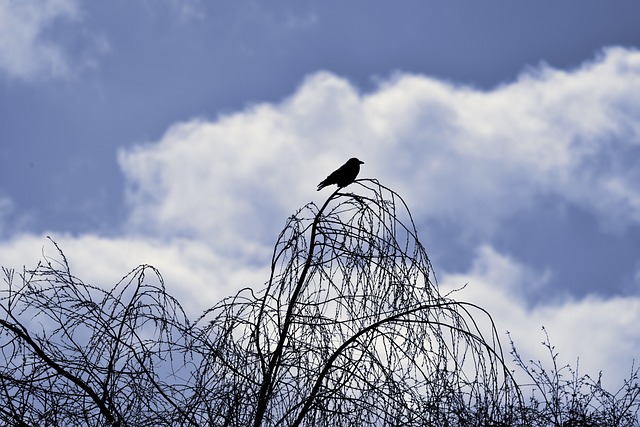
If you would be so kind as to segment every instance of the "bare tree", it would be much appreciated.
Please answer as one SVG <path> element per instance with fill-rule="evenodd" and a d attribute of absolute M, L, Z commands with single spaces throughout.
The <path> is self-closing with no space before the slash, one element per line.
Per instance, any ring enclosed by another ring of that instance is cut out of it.
<path fill-rule="evenodd" d="M 203 356 L 204 371 L 209 373 L 206 385 L 213 418 L 217 424 L 314 426 L 357 425 L 476 425 L 501 420 L 508 424 L 519 406 L 517 391 L 505 366 L 497 334 L 488 313 L 473 304 L 458 302 L 439 293 L 426 251 L 418 239 L 416 229 L 407 207 L 397 194 L 373 180 L 359 180 L 356 194 L 335 191 L 320 208 L 310 203 L 289 219 L 275 246 L 271 266 L 271 275 L 264 290 L 258 295 L 247 289 L 217 305 L 207 315 L 213 317 L 205 335 L 211 338 L 212 351 Z M 469 419 L 470 412 L 479 419 Z"/>
<path fill-rule="evenodd" d="M 0 364 L 0 418 L 6 425 L 27 426 L 129 426 L 188 424 L 189 418 L 178 404 L 184 397 L 180 381 L 169 383 L 188 367 L 192 359 L 188 350 L 189 324 L 178 303 L 165 292 L 160 274 L 151 266 L 143 265 L 133 270 L 110 292 L 83 283 L 71 274 L 64 254 L 59 249 L 60 265 L 49 259 L 32 271 L 26 271 L 20 276 L 21 284 L 15 286 L 15 271 L 4 269 L 6 286 L 0 304 L 0 348 L 2 360 Z M 148 279 L 150 273 L 155 280 Z"/>
<path fill-rule="evenodd" d="M 543 418 L 544 407 L 527 407 L 506 365 L 492 316 L 478 306 L 440 294 L 432 268 L 406 204 L 396 193 L 374 180 L 360 180 L 350 186 L 354 192 L 335 191 L 320 208 L 310 203 L 288 219 L 274 247 L 270 276 L 262 290 L 245 289 L 218 303 L 191 324 L 176 300 L 166 293 L 160 272 L 146 264 L 132 270 L 110 292 L 84 283 L 71 274 L 66 258 L 58 247 L 58 262 L 48 257 L 33 270 L 18 274 L 5 268 L 5 286 L 0 297 L 0 422 L 14 426 L 423 426 L 454 426 L 543 425 L 563 417 Z M 631 384 L 622 400 L 626 417 L 638 404 L 638 386 Z"/>

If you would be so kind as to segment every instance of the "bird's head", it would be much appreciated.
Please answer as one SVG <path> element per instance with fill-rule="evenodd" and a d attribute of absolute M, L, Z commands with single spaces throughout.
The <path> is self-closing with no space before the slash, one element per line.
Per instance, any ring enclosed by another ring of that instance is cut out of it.
<path fill-rule="evenodd" d="M 360 165 L 358 164 L 363 164 L 365 163 L 357 158 L 353 157 L 348 160 L 348 163 Z"/>

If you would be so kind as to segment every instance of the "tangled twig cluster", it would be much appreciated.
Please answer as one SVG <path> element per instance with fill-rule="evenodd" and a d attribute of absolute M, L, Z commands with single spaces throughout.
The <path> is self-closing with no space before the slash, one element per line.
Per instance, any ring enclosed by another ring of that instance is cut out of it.
<path fill-rule="evenodd" d="M 631 381 L 624 395 L 595 409 L 588 405 L 577 406 L 598 414 L 576 419 L 576 405 L 565 406 L 552 398 L 525 402 L 506 365 L 499 338 L 489 313 L 474 304 L 458 301 L 439 292 L 432 267 L 407 207 L 398 194 L 374 180 L 360 180 L 350 186 L 355 192 L 335 191 L 321 207 L 309 203 L 288 220 L 274 247 L 270 276 L 262 290 L 245 289 L 219 302 L 191 324 L 177 301 L 166 292 L 161 274 L 152 266 L 142 265 L 130 272 L 110 291 L 83 283 L 71 273 L 63 252 L 57 247 L 59 260 L 48 258 L 34 269 L 20 274 L 5 268 L 5 287 L 0 290 L 0 423 L 13 426 L 417 426 L 565 425 L 563 420 L 605 418 L 612 407 L 621 425 L 637 425 L 640 386 Z M 530 375 L 542 393 L 560 397 L 558 382 L 548 382 L 514 352 L 518 365 Z"/>
<path fill-rule="evenodd" d="M 211 377 L 211 388 L 216 390 L 220 424 L 229 415 L 241 425 L 360 425 L 459 425 L 474 422 L 467 417 L 472 412 L 485 421 L 510 420 L 512 408 L 517 408 L 519 395 L 505 364 L 497 334 L 488 313 L 473 304 L 458 302 L 439 293 L 427 253 L 417 237 L 416 229 L 407 207 L 398 195 L 375 180 L 359 180 L 357 194 L 336 192 L 319 208 L 310 203 L 289 219 L 275 246 L 270 278 L 263 292 L 256 296 L 248 289 L 214 307 L 209 332 L 216 350 L 207 364 L 219 367 Z"/>

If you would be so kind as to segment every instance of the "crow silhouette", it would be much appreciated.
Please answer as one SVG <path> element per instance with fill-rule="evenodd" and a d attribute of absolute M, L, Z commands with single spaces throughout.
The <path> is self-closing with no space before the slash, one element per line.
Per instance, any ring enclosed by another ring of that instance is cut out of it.
<path fill-rule="evenodd" d="M 344 187 L 352 183 L 358 175 L 360 169 L 360 165 L 365 163 L 354 157 L 349 159 L 346 163 L 332 173 L 324 180 L 318 184 L 317 192 L 323 188 L 330 185 L 335 184 L 340 188 Z"/>

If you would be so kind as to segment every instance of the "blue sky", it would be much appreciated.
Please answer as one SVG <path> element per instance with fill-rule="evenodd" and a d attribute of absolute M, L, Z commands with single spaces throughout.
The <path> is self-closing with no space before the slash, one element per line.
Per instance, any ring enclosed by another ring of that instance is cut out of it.
<path fill-rule="evenodd" d="M 59 242 L 80 278 L 108 287 L 139 263 L 152 263 L 164 273 L 169 289 L 194 313 L 241 286 L 261 287 L 269 252 L 287 216 L 309 201 L 321 202 L 328 193 L 315 193 L 315 184 L 352 155 L 364 159 L 361 176 L 379 179 L 402 194 L 412 210 L 443 289 L 469 284 L 461 296 L 486 306 L 496 317 L 499 329 L 512 331 L 517 344 L 534 356 L 538 350 L 543 324 L 569 364 L 579 355 L 583 366 L 622 377 L 640 353 L 640 123 L 640 3 L 580 0 L 522 2 L 388 1 L 219 1 L 177 0 L 92 2 L 80 0 L 0 0 L 0 262 L 11 267 L 33 266 L 51 248 L 44 236 L 51 235 Z"/>

